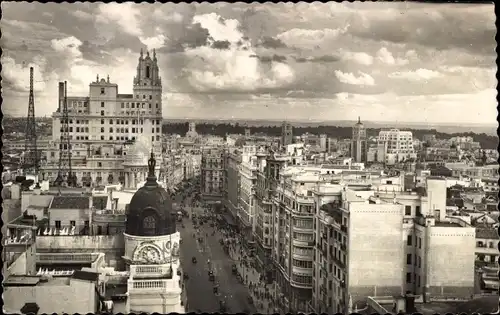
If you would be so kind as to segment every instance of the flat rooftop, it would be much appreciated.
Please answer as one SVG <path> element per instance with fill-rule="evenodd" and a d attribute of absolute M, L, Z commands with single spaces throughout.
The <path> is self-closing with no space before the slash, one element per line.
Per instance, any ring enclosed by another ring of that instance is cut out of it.
<path fill-rule="evenodd" d="M 435 226 L 438 227 L 463 227 L 460 224 L 452 222 L 445 222 L 439 221 L 435 221 Z"/>
<path fill-rule="evenodd" d="M 498 310 L 498 295 L 494 295 L 490 296 L 484 296 L 472 300 L 466 301 L 433 302 L 427 303 L 426 304 L 420 303 L 415 303 L 416 313 L 420 313 L 424 315 L 443 314 L 451 313 L 454 314 L 465 313 L 470 314 L 475 313 L 484 314 L 493 313 Z M 380 305 L 385 308 L 388 312 L 392 312 L 393 304 L 385 303 Z"/>

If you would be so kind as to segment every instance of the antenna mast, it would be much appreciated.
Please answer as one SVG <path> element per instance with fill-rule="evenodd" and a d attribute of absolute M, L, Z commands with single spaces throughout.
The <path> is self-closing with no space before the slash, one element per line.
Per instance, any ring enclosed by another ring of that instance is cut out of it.
<path fill-rule="evenodd" d="M 39 165 L 39 157 L 37 147 L 36 120 L 35 122 L 34 105 L 33 78 L 34 68 L 30 66 L 30 80 L 29 101 L 27 121 L 25 132 L 25 136 L 24 165 L 24 170 L 27 171 L 27 170 L 34 171 L 35 175 L 39 174 L 38 173 Z"/>
<path fill-rule="evenodd" d="M 69 131 L 68 105 L 67 102 L 67 83 L 68 82 L 64 81 L 64 94 L 62 110 L 61 127 L 61 133 L 59 147 L 59 162 L 58 175 L 56 181 L 55 180 L 56 185 L 60 186 L 64 184 L 68 186 L 74 186 L 71 161 L 71 147 Z"/>

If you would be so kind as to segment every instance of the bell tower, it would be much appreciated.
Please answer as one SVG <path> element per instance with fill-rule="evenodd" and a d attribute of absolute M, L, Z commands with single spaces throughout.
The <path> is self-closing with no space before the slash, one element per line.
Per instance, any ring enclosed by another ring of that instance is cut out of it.
<path fill-rule="evenodd" d="M 133 86 L 135 104 L 133 105 L 137 110 L 133 112 L 137 119 L 137 123 L 141 129 L 143 135 L 148 136 L 154 148 L 161 148 L 162 111 L 162 87 L 161 78 L 159 72 L 158 61 L 156 52 L 153 48 L 152 58 L 147 50 L 145 55 L 142 48 L 138 60 L 136 76 L 134 77 Z"/>
<path fill-rule="evenodd" d="M 150 57 L 149 51 L 146 51 L 146 58 L 141 48 L 140 56 L 138 62 L 137 71 L 136 75 L 134 79 L 134 86 L 161 86 L 161 79 L 159 75 L 159 71 L 156 54 L 155 50 L 153 50 L 153 58 Z"/>

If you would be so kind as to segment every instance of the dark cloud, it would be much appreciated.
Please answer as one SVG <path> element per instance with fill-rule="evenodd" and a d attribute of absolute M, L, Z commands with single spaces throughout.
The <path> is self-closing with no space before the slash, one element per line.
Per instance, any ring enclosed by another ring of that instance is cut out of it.
<path fill-rule="evenodd" d="M 475 54 L 494 55 L 496 44 L 494 40 L 496 31 L 493 12 L 488 16 L 480 6 L 475 6 L 475 9 L 467 10 L 461 10 L 454 3 L 454 8 L 460 10 L 446 10 L 446 5 L 427 5 L 425 9 L 412 9 L 390 19 L 371 19 L 368 24 L 354 23 L 349 27 L 349 33 L 357 37 L 402 44 L 414 43 L 429 47 L 443 50 L 456 48 L 463 49 Z M 429 7 L 435 9 L 435 14 L 428 14 Z M 398 25 L 397 29 L 393 25 Z"/>
<path fill-rule="evenodd" d="M 287 59 L 287 57 L 285 56 L 275 54 L 271 56 L 266 56 L 252 55 L 249 57 L 260 59 L 258 60 L 264 63 L 276 62 L 285 63 Z"/>
<path fill-rule="evenodd" d="M 229 49 L 230 45 L 230 42 L 226 40 L 222 41 L 214 41 L 211 46 L 211 48 L 216 49 L 222 50 L 226 50 Z"/>
<path fill-rule="evenodd" d="M 295 56 L 293 57 L 297 63 L 315 62 L 316 63 L 327 63 L 336 62 L 341 60 L 338 56 L 330 55 L 322 55 L 324 56 L 312 57 L 306 57 L 308 58 L 303 57 L 299 57 Z"/>
<path fill-rule="evenodd" d="M 182 52 L 186 49 L 193 49 L 199 47 L 208 45 L 209 38 L 211 38 L 208 30 L 202 27 L 199 23 L 195 23 L 179 29 L 177 33 L 170 36 L 166 38 L 165 46 L 159 49 L 158 48 L 158 52 L 165 53 L 173 53 Z"/>
<path fill-rule="evenodd" d="M 329 55 L 323 55 L 323 56 L 311 58 L 313 59 L 309 61 L 316 62 L 336 62 L 340 60 L 341 59 L 337 56 Z"/>
<path fill-rule="evenodd" d="M 285 48 L 287 47 L 286 44 L 279 39 L 267 36 L 266 36 L 262 38 L 262 40 L 256 45 L 259 47 L 268 48 L 272 49 Z"/>

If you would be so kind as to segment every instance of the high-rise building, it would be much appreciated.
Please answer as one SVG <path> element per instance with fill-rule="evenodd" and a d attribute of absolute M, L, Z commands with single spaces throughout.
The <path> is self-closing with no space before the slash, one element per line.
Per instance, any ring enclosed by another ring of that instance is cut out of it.
<path fill-rule="evenodd" d="M 365 126 L 361 122 L 358 116 L 358 121 L 352 128 L 351 156 L 355 162 L 366 162 L 367 152 L 367 139 Z"/>
<path fill-rule="evenodd" d="M 237 218 L 237 215 L 239 207 L 240 181 L 239 167 L 241 163 L 241 153 L 234 149 L 230 149 L 226 152 L 225 159 L 226 174 L 225 182 L 225 186 L 226 192 L 224 201 L 227 209 L 229 210 L 233 217 L 233 218 Z"/>
<path fill-rule="evenodd" d="M 291 124 L 286 122 L 283 122 L 282 127 L 281 142 L 281 146 L 286 146 L 293 143 L 293 128 Z"/>
<path fill-rule="evenodd" d="M 202 148 L 201 169 L 201 191 L 202 197 L 206 200 L 222 201 L 225 191 L 224 182 L 225 184 L 225 149 L 222 147 L 206 147 Z"/>
<path fill-rule="evenodd" d="M 424 186 L 408 190 L 400 185 L 384 184 L 381 188 L 374 191 L 355 191 L 348 188 L 318 188 L 316 210 L 316 248 L 313 298 L 313 305 L 309 312 L 326 313 L 351 313 L 365 306 L 368 296 L 389 296 L 400 295 L 406 292 L 417 295 L 422 295 L 423 300 L 457 298 L 469 299 L 474 293 L 475 228 L 460 217 L 448 216 L 446 212 L 446 180 L 442 178 L 428 177 Z M 321 186 L 334 186 L 324 182 Z"/>
<path fill-rule="evenodd" d="M 242 160 L 240 166 L 240 170 L 239 174 L 240 180 L 239 210 L 237 214 L 239 221 L 241 224 L 243 233 L 247 236 L 245 240 L 253 242 L 254 234 L 256 225 L 255 218 L 255 209 L 256 205 L 255 198 L 255 189 L 257 181 L 257 173 L 258 169 L 256 153 L 257 155 L 257 147 L 252 145 L 243 146 L 243 151 L 241 156 Z"/>
<path fill-rule="evenodd" d="M 261 267 L 272 275 L 272 250 L 274 239 L 273 208 L 273 199 L 276 193 L 277 183 L 278 185 L 280 171 L 285 167 L 290 158 L 285 155 L 279 155 L 275 153 L 265 152 L 257 152 L 258 164 L 256 191 L 256 225 L 255 232 L 257 260 Z"/>
<path fill-rule="evenodd" d="M 81 97 L 73 96 L 67 96 L 69 134 L 72 154 L 71 160 L 72 171 L 76 178 L 77 185 L 101 184 L 121 182 L 125 183 L 126 171 L 122 163 L 126 160 L 127 151 L 131 144 L 141 136 L 147 148 L 142 154 L 147 157 L 152 146 L 157 154 L 161 154 L 162 98 L 162 86 L 159 74 L 158 61 L 154 50 L 152 58 L 147 51 L 146 56 L 141 51 L 138 62 L 136 75 L 133 79 L 133 94 L 119 94 L 117 84 L 111 82 L 109 76 L 105 79 L 97 76 L 96 81 L 90 83 L 88 96 Z M 61 120 L 63 116 L 64 89 L 59 84 L 59 108 L 53 115 L 52 141 L 47 149 L 47 160 L 41 163 L 40 174 L 42 180 L 55 181 L 58 171 L 59 151 L 62 127 Z M 141 169 L 145 175 L 147 172 L 147 165 L 142 162 Z"/>
<path fill-rule="evenodd" d="M 416 159 L 417 155 L 413 146 L 413 137 L 411 131 L 401 131 L 397 129 L 392 129 L 390 130 L 383 130 L 379 132 L 377 143 L 377 161 L 388 165 L 392 165 L 410 159 Z"/>

